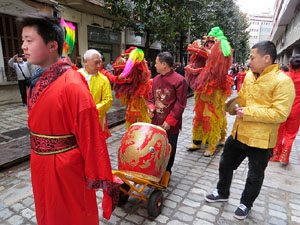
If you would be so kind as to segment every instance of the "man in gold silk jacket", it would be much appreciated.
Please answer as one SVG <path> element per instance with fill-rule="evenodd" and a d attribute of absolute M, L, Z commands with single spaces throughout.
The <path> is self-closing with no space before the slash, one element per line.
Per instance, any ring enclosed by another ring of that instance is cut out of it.
<path fill-rule="evenodd" d="M 239 166 L 246 157 L 248 157 L 248 173 L 246 183 L 240 201 L 240 203 L 235 212 L 234 217 L 238 219 L 245 219 L 248 215 L 255 200 L 259 194 L 264 180 L 264 173 L 273 150 L 276 144 L 278 129 L 281 123 L 285 121 L 289 115 L 295 96 L 295 89 L 291 79 L 279 70 L 279 64 L 273 64 L 277 56 L 275 45 L 269 41 L 263 41 L 254 45 L 251 50 L 250 57 L 250 62 L 251 72 L 247 73 L 242 88 L 233 104 L 235 108 L 236 118 L 231 135 L 226 141 L 220 161 L 219 170 L 219 179 L 216 191 L 204 197 L 207 202 L 224 202 L 228 200 L 233 173 Z"/>
<path fill-rule="evenodd" d="M 105 133 L 105 138 L 108 138 L 110 135 L 107 124 L 106 113 L 110 108 L 113 100 L 110 82 L 106 76 L 99 72 L 102 62 L 102 56 L 97 50 L 91 49 L 85 52 L 84 57 L 85 68 L 82 68 L 78 70 L 85 78 L 88 84 L 90 92 L 96 105 L 96 107 L 99 113 L 99 121 Z"/>

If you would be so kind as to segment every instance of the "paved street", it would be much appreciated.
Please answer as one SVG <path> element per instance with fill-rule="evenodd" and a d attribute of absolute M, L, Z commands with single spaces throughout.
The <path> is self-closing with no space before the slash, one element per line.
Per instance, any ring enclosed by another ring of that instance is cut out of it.
<path fill-rule="evenodd" d="M 186 151 L 184 147 L 191 142 L 191 136 L 194 98 L 189 98 L 187 107 L 184 113 L 184 120 L 183 129 L 179 137 L 177 152 L 170 183 L 164 194 L 164 198 L 162 213 L 154 220 L 149 219 L 147 213 L 147 202 L 130 197 L 127 203 L 121 208 L 117 207 L 109 221 L 101 219 L 101 224 L 118 224 L 122 225 L 137 224 L 149 225 L 164 224 L 173 225 L 192 224 L 196 225 L 225 224 L 272 224 L 276 225 L 291 224 L 300 224 L 300 136 L 298 135 L 293 147 L 290 159 L 290 164 L 284 168 L 278 163 L 270 162 L 266 172 L 263 188 L 248 218 L 243 221 L 236 220 L 233 216 L 246 180 L 247 170 L 247 161 L 245 160 L 235 173 L 231 188 L 231 195 L 228 203 L 206 203 L 203 198 L 206 193 L 214 191 L 218 178 L 218 165 L 222 149 L 221 147 L 212 158 L 203 157 L 204 149 L 192 152 Z M 14 167 L 0 172 L 0 224 L 36 224 L 34 203 L 31 184 L 29 161 Z M 107 140 L 113 169 L 117 170 L 117 153 L 121 138 L 125 131 L 125 126 L 123 124 L 111 129 L 112 136 Z M 20 122 L 5 120 L 0 107 L 0 122 L 1 132 L 8 127 L 21 127 L 26 119 L 26 110 L 14 111 L 13 113 L 20 114 Z M 100 218 L 102 214 L 101 204 L 102 191 L 97 192 L 99 206 Z M 228 116 L 229 134 L 234 121 L 234 116 Z M 152 190 L 148 189 L 144 193 L 150 194 Z"/>

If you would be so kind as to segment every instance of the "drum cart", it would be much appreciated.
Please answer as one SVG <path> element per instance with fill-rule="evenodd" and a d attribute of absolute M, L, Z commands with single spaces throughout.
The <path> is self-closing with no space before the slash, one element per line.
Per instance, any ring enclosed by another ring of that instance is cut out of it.
<path fill-rule="evenodd" d="M 155 182 L 135 176 L 131 174 L 121 171 L 113 171 L 113 174 L 120 178 L 124 182 L 120 187 L 118 207 L 124 205 L 128 200 L 129 196 L 131 196 L 148 202 L 148 207 L 147 211 L 149 216 L 154 218 L 158 216 L 161 212 L 163 200 L 163 195 L 162 190 L 165 190 L 167 188 L 170 176 L 170 173 L 167 171 L 165 171 L 160 181 L 159 182 Z M 148 198 L 141 192 L 147 187 L 154 189 Z M 170 147 L 170 154 L 171 152 L 171 144 Z"/>

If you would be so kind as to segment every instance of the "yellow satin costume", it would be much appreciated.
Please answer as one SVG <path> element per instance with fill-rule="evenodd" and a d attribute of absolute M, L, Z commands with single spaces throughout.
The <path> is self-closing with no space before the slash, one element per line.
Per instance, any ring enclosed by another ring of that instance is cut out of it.
<path fill-rule="evenodd" d="M 90 92 L 94 101 L 96 105 L 96 107 L 99 113 L 99 121 L 104 131 L 105 131 L 106 126 L 105 121 L 106 113 L 110 108 L 112 104 L 113 99 L 112 96 L 111 86 L 109 81 L 107 77 L 101 73 L 99 72 L 96 74 L 92 75 L 87 73 L 87 71 L 83 68 L 82 68 L 78 70 L 86 79 L 88 83 Z"/>
<path fill-rule="evenodd" d="M 278 129 L 281 123 L 285 121 L 289 115 L 295 96 L 295 89 L 292 80 L 283 72 L 279 70 L 279 64 L 274 64 L 269 66 L 262 72 L 258 78 L 254 73 L 250 72 L 246 75 L 242 88 L 238 94 L 242 98 L 246 101 L 246 105 L 243 109 L 243 118 L 237 117 L 234 124 L 232 132 L 233 138 L 249 146 L 264 149 L 275 147 L 277 139 Z"/>

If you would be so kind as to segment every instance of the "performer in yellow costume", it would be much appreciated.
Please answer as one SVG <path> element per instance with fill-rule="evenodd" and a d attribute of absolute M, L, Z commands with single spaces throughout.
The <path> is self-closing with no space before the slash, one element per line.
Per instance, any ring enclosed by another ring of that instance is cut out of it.
<path fill-rule="evenodd" d="M 92 49 L 85 51 L 84 58 L 85 67 L 78 70 L 85 78 L 89 86 L 90 91 L 99 113 L 99 121 L 102 127 L 105 132 L 107 139 L 110 135 L 110 133 L 107 124 L 106 112 L 110 109 L 113 100 L 112 95 L 111 86 L 108 78 L 101 73 L 99 71 L 102 62 L 102 58 L 100 53 L 97 50 Z"/>
<path fill-rule="evenodd" d="M 216 149 L 216 146 L 220 140 L 224 144 L 226 135 L 227 125 L 226 115 L 224 109 L 225 101 L 232 93 L 231 87 L 233 83 L 232 78 L 226 75 L 232 63 L 232 51 L 227 39 L 219 27 L 214 27 L 207 36 L 204 36 L 202 40 L 197 40 L 192 44 L 188 46 L 188 51 L 192 54 L 190 58 L 189 65 L 185 67 L 186 73 L 186 80 L 194 91 L 195 103 L 195 116 L 193 120 L 193 143 L 187 147 L 190 150 L 201 149 L 201 143 L 205 144 L 208 143 L 208 147 L 205 151 L 204 155 L 209 156 L 213 155 Z"/>

